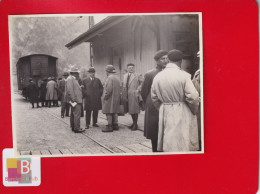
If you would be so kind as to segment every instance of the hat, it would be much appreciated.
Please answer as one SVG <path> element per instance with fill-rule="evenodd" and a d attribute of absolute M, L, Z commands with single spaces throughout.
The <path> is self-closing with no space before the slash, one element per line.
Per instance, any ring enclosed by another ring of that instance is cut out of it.
<path fill-rule="evenodd" d="M 81 72 L 77 69 L 79 68 L 74 68 L 76 67 L 72 68 L 71 68 L 69 72 L 72 73 L 78 73 Z"/>
<path fill-rule="evenodd" d="M 63 76 L 69 76 L 69 73 L 68 72 L 64 72 Z"/>
<path fill-rule="evenodd" d="M 51 80 L 53 78 L 49 77 L 48 76 L 48 80 Z"/>
<path fill-rule="evenodd" d="M 31 78 L 29 78 L 29 81 L 33 81 L 33 79 Z"/>
<path fill-rule="evenodd" d="M 94 67 L 90 67 L 88 71 L 90 73 L 95 73 L 95 68 Z"/>
<path fill-rule="evenodd" d="M 158 51 L 157 51 L 154 57 L 155 60 L 157 61 L 163 56 L 168 54 L 168 52 L 164 50 L 160 50 Z"/>
<path fill-rule="evenodd" d="M 116 73 L 115 69 L 113 65 L 107 65 L 105 69 L 108 73 Z"/>
<path fill-rule="evenodd" d="M 130 63 L 126 65 L 128 66 L 126 67 L 131 66 L 136 66 L 134 64 Z"/>
<path fill-rule="evenodd" d="M 167 57 L 168 55 L 168 59 L 173 62 L 181 61 L 183 58 L 183 53 L 181 51 L 174 49 L 170 51 L 169 50 Z"/>

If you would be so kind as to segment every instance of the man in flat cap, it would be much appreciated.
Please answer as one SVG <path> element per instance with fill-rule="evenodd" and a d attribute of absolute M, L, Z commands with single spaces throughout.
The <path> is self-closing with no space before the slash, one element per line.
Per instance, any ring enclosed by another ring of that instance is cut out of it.
<path fill-rule="evenodd" d="M 34 103 L 38 104 L 37 105 L 37 108 L 39 108 L 39 106 L 38 101 L 39 101 L 38 97 L 39 93 L 38 88 L 36 84 L 31 77 L 30 79 L 29 77 L 29 84 L 26 89 L 29 100 L 32 105 L 32 108 L 34 108 Z"/>
<path fill-rule="evenodd" d="M 151 97 L 155 107 L 159 110 L 159 121 L 158 144 L 157 151 L 170 152 L 177 152 L 198 151 L 199 149 L 198 130 L 196 114 L 199 106 L 199 95 L 191 80 L 191 75 L 181 69 L 181 65 L 183 57 L 183 53 L 181 51 L 173 49 L 168 54 L 168 58 L 169 62 L 164 70 L 157 74 L 154 79 L 151 90 Z"/>
<path fill-rule="evenodd" d="M 101 82 L 100 79 L 96 78 L 95 75 L 95 69 L 94 67 L 90 67 L 88 71 L 89 73 L 89 77 L 85 78 L 82 82 L 83 87 L 84 107 L 85 112 L 86 110 L 86 117 L 85 115 L 86 123 L 86 129 L 90 128 L 89 127 L 91 118 L 91 113 L 92 115 L 92 126 L 95 127 L 100 127 L 97 125 L 98 111 L 102 109 L 101 98 L 103 91 L 103 87 Z"/>
<path fill-rule="evenodd" d="M 102 132 L 112 132 L 113 130 L 117 130 L 119 129 L 118 124 L 118 114 L 120 111 L 120 81 L 117 75 L 115 75 L 116 72 L 114 67 L 112 66 L 114 65 L 107 65 L 105 69 L 106 70 L 107 78 L 105 82 L 103 94 L 102 108 L 102 112 L 106 115 L 108 123 L 108 124 L 105 129 L 102 130 Z"/>
<path fill-rule="evenodd" d="M 152 102 L 151 95 L 151 88 L 153 81 L 154 77 L 163 69 L 164 69 L 168 61 L 167 56 L 168 51 L 160 50 L 158 51 L 157 51 L 154 57 L 154 59 L 156 62 L 156 67 L 148 71 L 144 76 L 144 81 L 142 85 L 141 92 L 142 97 L 145 104 L 145 109 L 144 130 L 144 135 L 147 139 L 151 139 L 153 153 L 157 151 L 158 131 L 159 112 L 154 106 Z"/>
<path fill-rule="evenodd" d="M 135 73 L 135 65 L 131 63 L 130 63 L 128 64 L 127 65 L 127 73 L 124 75 L 123 80 L 123 99 L 125 103 L 125 112 L 127 112 L 132 115 L 131 116 L 133 121 L 133 124 L 130 126 L 128 127 L 132 130 L 137 130 L 138 128 L 137 122 L 138 120 L 138 115 L 140 112 L 140 108 L 139 103 L 141 99 L 139 99 L 140 89 L 141 85 L 143 80 L 142 75 Z"/>
<path fill-rule="evenodd" d="M 65 95 L 65 89 L 66 79 L 68 78 L 69 74 L 68 72 L 64 72 L 63 77 L 63 79 L 59 81 L 59 83 L 58 87 L 61 97 L 61 118 L 64 118 L 64 115 L 69 116 L 69 114 L 70 104 L 66 102 Z"/>
<path fill-rule="evenodd" d="M 79 74 L 79 70 L 76 68 L 72 68 L 70 71 L 70 76 L 67 78 L 65 86 L 66 96 L 66 98 L 67 102 L 71 104 L 71 111 L 70 122 L 70 126 L 75 133 L 79 133 L 84 131 L 86 131 L 81 128 L 80 127 L 81 106 L 82 102 L 82 90 L 76 78 Z"/>

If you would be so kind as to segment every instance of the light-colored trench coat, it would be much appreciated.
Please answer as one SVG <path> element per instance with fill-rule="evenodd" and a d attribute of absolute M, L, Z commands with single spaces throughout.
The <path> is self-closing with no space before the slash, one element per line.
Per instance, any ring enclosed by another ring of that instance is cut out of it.
<path fill-rule="evenodd" d="M 103 92 L 102 101 L 102 111 L 104 114 L 119 113 L 120 109 L 120 81 L 118 77 L 114 74 L 110 74 L 107 78 L 105 83 Z"/>
<path fill-rule="evenodd" d="M 177 65 L 173 63 L 169 63 L 164 70 L 157 74 L 154 79 L 151 90 L 151 94 L 152 100 L 156 108 L 159 109 L 159 121 L 158 144 L 158 151 L 171 152 L 180 152 L 195 151 L 199 150 L 198 130 L 196 114 L 199 106 L 199 96 L 197 91 L 194 86 L 188 73 L 180 69 Z"/>
<path fill-rule="evenodd" d="M 47 89 L 46 96 L 46 100 L 58 100 L 57 90 L 58 86 L 56 82 L 52 80 L 51 80 L 47 83 L 46 87 Z"/>
<path fill-rule="evenodd" d="M 126 103 L 128 103 L 128 113 L 131 114 L 136 114 L 140 112 L 140 108 L 139 103 L 141 97 L 140 93 L 141 87 L 141 85 L 143 81 L 142 75 L 136 73 L 132 73 L 129 80 L 128 87 L 128 92 L 127 89 L 127 81 L 128 73 L 124 75 L 123 80 L 123 101 Z"/>

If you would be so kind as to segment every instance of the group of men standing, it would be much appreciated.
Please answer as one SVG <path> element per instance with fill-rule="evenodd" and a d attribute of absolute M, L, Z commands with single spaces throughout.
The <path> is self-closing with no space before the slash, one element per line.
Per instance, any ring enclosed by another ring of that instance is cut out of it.
<path fill-rule="evenodd" d="M 152 147 L 153 152 L 180 152 L 197 151 L 200 149 L 199 144 L 199 133 L 197 119 L 196 115 L 198 112 L 200 101 L 199 95 L 191 79 L 191 75 L 181 69 L 181 65 L 183 57 L 183 53 L 178 50 L 172 50 L 168 52 L 161 50 L 155 54 L 154 58 L 157 64 L 155 68 L 147 72 L 145 76 L 141 91 L 141 94 L 145 102 L 145 123 L 144 134 L 146 138 L 151 139 Z"/>
<path fill-rule="evenodd" d="M 59 93 L 58 84 L 54 77 L 50 77 L 47 79 L 43 79 L 39 88 L 37 85 L 33 80 L 32 78 L 29 78 L 29 83 L 27 87 L 26 88 L 26 97 L 28 97 L 32 105 L 32 108 L 34 108 L 34 104 L 36 103 L 38 109 L 40 107 L 39 104 L 40 101 L 41 103 L 41 107 L 45 107 L 58 106 Z"/>
<path fill-rule="evenodd" d="M 134 131 L 138 129 L 138 115 L 140 112 L 140 105 L 143 101 L 145 108 L 144 135 L 147 139 L 151 139 L 152 148 L 153 152 L 179 152 L 196 151 L 200 150 L 199 140 L 200 136 L 200 132 L 198 126 L 197 116 L 200 117 L 199 112 L 200 99 L 198 91 L 200 91 L 199 76 L 199 71 L 195 73 L 193 83 L 190 74 L 181 69 L 181 65 L 183 57 L 183 53 L 178 50 L 174 50 L 168 51 L 160 50 L 155 55 L 156 67 L 145 74 L 144 78 L 139 74 L 135 72 L 135 65 L 131 63 L 127 64 L 127 72 L 123 77 L 123 83 L 121 83 L 119 78 L 113 65 L 107 65 L 105 69 L 107 77 L 103 86 L 99 78 L 95 78 L 95 69 L 92 67 L 88 68 L 89 76 L 81 81 L 79 78 L 79 71 L 75 68 L 71 69 L 69 73 L 63 73 L 64 79 L 59 82 L 59 90 L 62 91 L 61 100 L 61 116 L 63 119 L 65 110 L 71 106 L 70 127 L 74 132 L 79 133 L 89 129 L 92 115 L 92 126 L 97 128 L 98 111 L 102 109 L 102 112 L 106 115 L 108 124 L 101 132 L 112 132 L 119 129 L 118 124 L 118 115 L 123 105 L 124 109 L 124 113 L 130 113 L 133 123 L 129 128 Z M 86 112 L 86 126 L 83 130 L 80 125 L 80 118 L 82 114 L 82 106 L 84 100 L 84 109 Z M 49 87 L 56 87 L 55 84 L 49 81 L 46 86 L 47 90 L 46 95 L 46 100 Z"/>

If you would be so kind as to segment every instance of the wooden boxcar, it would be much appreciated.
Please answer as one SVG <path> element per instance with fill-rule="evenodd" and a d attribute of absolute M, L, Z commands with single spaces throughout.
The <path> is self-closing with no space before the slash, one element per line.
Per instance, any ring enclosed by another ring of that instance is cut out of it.
<path fill-rule="evenodd" d="M 56 66 L 57 58 L 52 56 L 41 54 L 33 54 L 35 55 L 30 55 L 22 57 L 18 60 L 17 65 L 16 63 L 17 73 L 18 89 L 23 91 L 23 95 L 25 92 L 26 88 L 29 83 L 29 78 L 32 78 L 38 86 L 40 85 L 41 81 L 45 78 L 52 77 L 56 77 Z"/>

